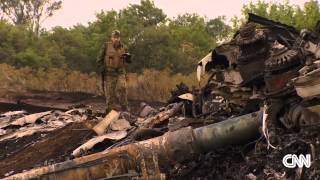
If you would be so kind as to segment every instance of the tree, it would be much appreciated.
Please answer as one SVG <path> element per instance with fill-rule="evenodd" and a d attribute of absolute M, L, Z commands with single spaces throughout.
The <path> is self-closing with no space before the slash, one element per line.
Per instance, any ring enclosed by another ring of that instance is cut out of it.
<path fill-rule="evenodd" d="M 212 19 L 209 20 L 206 24 L 206 30 L 208 34 L 209 34 L 217 40 L 217 41 L 226 39 L 231 33 L 231 27 L 224 22 L 225 20 L 225 16 L 219 16 L 219 17 Z"/>
<path fill-rule="evenodd" d="M 144 27 L 153 26 L 157 25 L 160 23 L 165 21 L 166 17 L 162 10 L 156 7 L 155 6 L 154 2 L 150 0 L 141 0 L 141 4 L 139 5 L 136 4 L 132 5 L 125 9 L 120 12 L 120 16 L 128 18 L 131 18 L 136 19 L 142 23 Z"/>
<path fill-rule="evenodd" d="M 41 26 L 41 25 L 47 18 L 52 16 L 55 11 L 61 8 L 62 4 L 62 1 L 48 0 L 0 0 L 0 13 L 16 25 L 24 25 L 30 27 L 38 36 Z"/>
<path fill-rule="evenodd" d="M 250 12 L 282 23 L 293 26 L 299 29 L 307 28 L 308 29 L 313 29 L 318 21 L 320 20 L 320 14 L 319 5 L 317 0 L 311 0 L 308 2 L 306 2 L 302 8 L 298 6 L 289 4 L 289 1 L 285 1 L 282 3 L 267 3 L 263 1 L 259 1 L 255 4 L 251 2 L 251 3 L 243 6 L 242 10 L 242 14 L 244 18 L 236 20 L 244 22 L 247 17 L 247 13 Z"/>
<path fill-rule="evenodd" d="M 54 28 L 52 34 L 48 35 L 47 39 L 53 45 L 59 47 L 59 53 L 66 59 L 66 63 L 70 69 L 83 71 L 84 72 L 89 72 L 95 70 L 95 57 L 90 57 L 88 51 L 90 44 L 90 36 L 87 34 L 84 26 L 79 25 L 69 30 L 65 28 L 59 27 Z M 42 49 L 46 52 L 49 50 L 54 51 L 58 51 L 47 47 L 45 47 L 50 49 Z"/>
<path fill-rule="evenodd" d="M 128 38 L 128 43 L 133 44 L 135 40 L 141 36 L 143 32 L 144 28 L 155 26 L 157 26 L 161 24 L 166 22 L 166 16 L 162 10 L 156 7 L 152 0 L 142 0 L 141 1 L 140 5 L 134 4 L 120 11 L 118 17 L 119 17 L 118 21 L 117 26 L 121 31 L 124 36 Z"/>
<path fill-rule="evenodd" d="M 51 0 L 13 0 L 10 5 L 14 3 L 21 3 L 21 7 L 16 7 L 9 10 L 20 12 L 24 12 L 16 16 L 12 16 L 11 24 L 0 20 L 0 62 L 8 63 L 20 67 L 25 66 L 29 66 L 40 69 L 53 68 L 63 68 L 85 72 L 91 72 L 97 70 L 95 61 L 99 50 L 105 41 L 109 40 L 112 30 L 117 29 L 121 30 L 121 39 L 127 46 L 132 56 L 133 63 L 128 66 L 128 70 L 132 72 L 141 72 L 148 68 L 161 70 L 168 69 L 173 73 L 182 73 L 186 74 L 194 71 L 197 61 L 209 52 L 217 43 L 217 41 L 222 39 L 228 35 L 229 26 L 224 23 L 224 17 L 219 17 L 212 19 L 207 19 L 196 14 L 186 14 L 178 16 L 176 19 L 168 19 L 161 9 L 157 8 L 151 0 L 142 0 L 139 5 L 132 5 L 119 11 L 102 11 L 96 14 L 96 20 L 92 22 L 87 26 L 79 25 L 69 28 L 56 27 L 49 31 L 44 31 L 39 34 L 33 33 L 20 26 L 25 24 L 31 27 L 37 26 L 35 22 L 40 22 L 39 18 L 32 21 L 33 17 L 41 17 L 42 20 L 51 16 L 55 9 L 59 9 L 59 3 L 52 7 L 52 11 L 49 15 L 43 12 L 49 12 L 47 6 L 54 2 L 60 2 Z M 38 10 L 38 16 L 34 16 L 26 7 L 30 9 L 28 4 L 26 4 L 32 2 Z M 0 0 L 3 3 L 9 3 L 9 0 Z M 18 24 L 13 25 L 14 21 Z M 15 13 L 9 13 L 11 16 Z M 19 11 L 19 8 L 24 10 Z M 41 4 L 34 4 L 37 2 Z M 39 30 L 40 24 L 37 29 Z"/>
<path fill-rule="evenodd" d="M 4 16 L 11 20 L 15 25 L 24 25 L 28 23 L 30 19 L 31 18 L 29 13 L 27 12 L 28 10 L 28 6 L 26 2 L 25 1 L 17 0 L 0 0 L 0 6 L 2 17 L 4 17 Z"/>

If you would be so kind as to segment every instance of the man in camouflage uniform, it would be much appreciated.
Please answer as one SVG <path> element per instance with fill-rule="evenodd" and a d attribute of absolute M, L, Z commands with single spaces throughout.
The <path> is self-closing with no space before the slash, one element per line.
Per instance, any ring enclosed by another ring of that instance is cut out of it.
<path fill-rule="evenodd" d="M 102 75 L 103 86 L 106 100 L 107 112 L 113 109 L 117 110 L 121 108 L 121 110 L 128 110 L 127 94 L 126 79 L 126 73 L 125 69 L 126 63 L 130 63 L 130 54 L 126 50 L 120 40 L 120 32 L 116 30 L 112 32 L 112 33 L 110 42 L 106 42 L 103 46 L 98 56 L 97 62 Z"/>

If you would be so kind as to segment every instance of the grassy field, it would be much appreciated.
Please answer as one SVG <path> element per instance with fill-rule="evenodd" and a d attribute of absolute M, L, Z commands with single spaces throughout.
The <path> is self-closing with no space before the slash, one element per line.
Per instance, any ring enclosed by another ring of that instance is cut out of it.
<path fill-rule="evenodd" d="M 102 94 L 100 76 L 95 73 L 88 74 L 77 71 L 71 71 L 67 69 L 60 69 L 36 70 L 26 67 L 18 69 L 12 66 L 5 64 L 0 64 L 0 80 L 1 84 L 0 87 L 2 92 L 0 96 L 6 95 L 4 91 L 9 90 L 19 93 L 29 90 L 54 91 L 65 92 L 82 92 L 100 95 Z M 183 82 L 191 88 L 193 86 L 199 87 L 199 83 L 197 82 L 195 73 L 187 75 L 177 74 L 173 74 L 168 70 L 161 71 L 149 69 L 146 69 L 142 74 L 128 73 L 127 77 L 128 87 L 128 96 L 130 99 L 165 102 L 170 95 L 170 91 L 174 88 L 176 84 Z"/>

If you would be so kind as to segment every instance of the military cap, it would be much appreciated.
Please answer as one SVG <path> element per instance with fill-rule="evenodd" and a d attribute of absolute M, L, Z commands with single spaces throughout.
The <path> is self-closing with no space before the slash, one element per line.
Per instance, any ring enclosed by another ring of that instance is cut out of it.
<path fill-rule="evenodd" d="M 112 32 L 112 36 L 116 36 L 120 37 L 120 31 L 119 30 L 115 30 L 113 31 Z"/>

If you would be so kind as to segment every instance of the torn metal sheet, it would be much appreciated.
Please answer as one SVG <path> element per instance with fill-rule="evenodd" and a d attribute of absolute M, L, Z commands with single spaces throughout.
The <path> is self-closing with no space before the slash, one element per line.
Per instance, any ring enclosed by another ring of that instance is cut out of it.
<path fill-rule="evenodd" d="M 11 125 L 15 125 L 22 126 L 26 124 L 30 124 L 34 123 L 39 119 L 42 117 L 47 115 L 51 113 L 51 111 L 47 111 L 45 112 L 37 113 L 28 115 L 24 117 L 18 119 L 11 123 Z"/>
<path fill-rule="evenodd" d="M 8 126 L 9 126 L 12 121 L 10 117 L 4 117 L 0 119 L 0 129 L 4 128 Z"/>
<path fill-rule="evenodd" d="M 0 136 L 1 136 L 7 133 L 6 130 L 0 129 Z"/>
<path fill-rule="evenodd" d="M 199 82 L 201 79 L 201 75 L 202 77 L 205 73 L 205 70 L 206 64 L 210 62 L 211 60 L 212 62 L 212 52 L 211 52 L 208 54 L 202 59 L 198 62 L 197 71 L 197 78 Z"/>
<path fill-rule="evenodd" d="M 107 128 L 110 124 L 113 121 L 117 120 L 119 118 L 120 114 L 119 112 L 112 110 L 104 119 L 95 126 L 94 125 L 93 130 L 99 135 L 100 135 L 104 134 Z"/>
<path fill-rule="evenodd" d="M 287 129 L 298 128 L 300 127 L 314 125 L 319 124 L 320 120 L 320 114 L 317 110 L 318 105 L 314 106 L 306 107 L 299 105 L 293 105 L 291 106 L 290 106 L 288 111 L 284 113 L 284 118 L 280 118 L 280 120 Z"/>
<path fill-rule="evenodd" d="M 46 111 L 48 112 L 45 112 L 33 114 L 20 118 L 17 119 L 12 122 L 11 120 L 0 121 L 0 127 L 2 128 L 6 128 L 7 130 L 6 131 L 2 131 L 2 136 L 0 137 L 0 141 L 19 138 L 32 135 L 35 133 L 40 132 L 46 132 L 53 131 L 53 130 L 61 128 L 73 122 L 78 122 L 86 120 L 86 117 L 84 118 L 77 119 L 71 116 L 61 112 L 57 113 L 54 113 L 50 111 Z M 44 123 L 39 124 L 35 124 L 36 121 L 41 118 L 44 122 Z M 23 126 L 18 129 L 12 128 L 9 127 L 13 125 L 14 126 Z"/>
<path fill-rule="evenodd" d="M 316 59 L 320 59 L 320 44 L 315 44 L 309 41 L 306 43 L 305 42 L 304 48 L 305 50 L 310 52 L 313 53 Z"/>
<path fill-rule="evenodd" d="M 144 118 L 145 117 L 146 117 L 151 114 L 155 112 L 157 112 L 154 108 L 145 103 L 142 103 L 140 104 L 141 110 L 139 114 L 139 116 Z"/>
<path fill-rule="evenodd" d="M 8 126 L 16 119 L 20 117 L 25 116 L 23 115 L 27 112 L 23 111 L 10 111 L 0 115 L 0 128 L 4 128 Z"/>
<path fill-rule="evenodd" d="M 86 152 L 87 151 L 89 150 L 97 144 L 106 140 L 120 140 L 126 137 L 127 136 L 127 132 L 125 131 L 117 131 L 115 132 L 109 133 L 104 135 L 95 137 L 91 139 L 73 151 L 72 154 L 74 157 L 78 157 L 80 156 L 82 151 Z"/>
<path fill-rule="evenodd" d="M 124 119 L 120 119 L 116 120 L 112 122 L 111 121 L 110 128 L 111 130 L 116 131 L 124 131 L 130 129 L 132 127 L 128 121 Z"/>
<path fill-rule="evenodd" d="M 67 114 L 72 114 L 70 115 L 79 114 L 84 114 L 86 111 L 87 110 L 82 108 L 78 108 L 76 109 L 72 109 L 65 112 Z"/>
<path fill-rule="evenodd" d="M 54 128 L 57 128 L 65 126 L 68 124 L 74 122 L 70 120 L 65 121 L 61 121 L 55 120 L 57 121 L 49 121 L 48 120 L 47 125 Z"/>
<path fill-rule="evenodd" d="M 319 113 L 320 115 L 320 105 L 317 105 L 313 106 L 306 108 L 312 112 L 317 113 Z"/>
<path fill-rule="evenodd" d="M 174 106 L 168 110 L 160 112 L 156 115 L 152 117 L 145 119 L 137 119 L 139 120 L 135 123 L 139 126 L 142 127 L 150 128 L 148 127 L 153 127 L 158 124 L 159 124 L 164 121 L 169 119 L 169 118 L 173 116 L 182 109 L 183 105 L 183 104 L 181 101 L 180 103 L 176 103 L 172 104 Z"/>
<path fill-rule="evenodd" d="M 0 137 L 0 141 L 2 141 L 10 139 L 15 139 L 20 138 L 25 136 L 29 136 L 32 135 L 37 132 L 45 132 L 52 131 L 58 128 L 54 128 L 49 126 L 38 125 L 40 126 L 35 126 L 26 128 L 22 128 L 14 132 L 9 133 L 7 132 Z"/>
<path fill-rule="evenodd" d="M 320 95 L 320 68 L 317 69 L 305 74 L 306 75 L 301 75 L 293 80 L 293 83 L 297 92 L 297 93 L 300 97 L 305 98 L 312 97 Z"/>
<path fill-rule="evenodd" d="M 78 147 L 80 142 L 85 142 L 85 140 L 92 137 L 95 133 L 91 128 L 87 128 L 86 123 L 82 122 L 83 123 L 73 123 L 58 129 L 48 132 L 39 132 L 30 136 L 26 136 L 16 139 L 10 139 L 0 142 L 1 147 L 5 147 L 0 151 L 0 179 L 4 177 L 7 172 L 14 171 L 15 173 L 41 166 L 45 166 L 70 159 L 72 151 Z M 38 130 L 43 130 L 42 128 Z"/>
<path fill-rule="evenodd" d="M 11 111 L 4 113 L 0 115 L 1 116 L 9 116 L 22 115 L 26 113 L 26 111 Z"/>
<path fill-rule="evenodd" d="M 234 85 L 241 85 L 243 83 L 243 79 L 239 71 L 237 70 L 229 70 L 231 69 L 227 70 L 223 72 L 224 80 L 225 82 L 230 83 Z"/>
<path fill-rule="evenodd" d="M 215 67 L 216 66 L 222 66 L 224 67 L 229 66 L 236 63 L 240 53 L 239 52 L 239 46 L 238 46 L 233 42 L 235 41 L 231 41 L 222 44 L 217 47 L 211 52 L 198 62 L 197 71 L 197 80 L 200 81 L 202 76 L 208 71 Z"/>
<path fill-rule="evenodd" d="M 194 101 L 194 97 L 193 94 L 189 93 L 184 93 L 186 94 L 183 94 L 179 96 L 177 96 L 181 99 L 192 101 Z"/>

